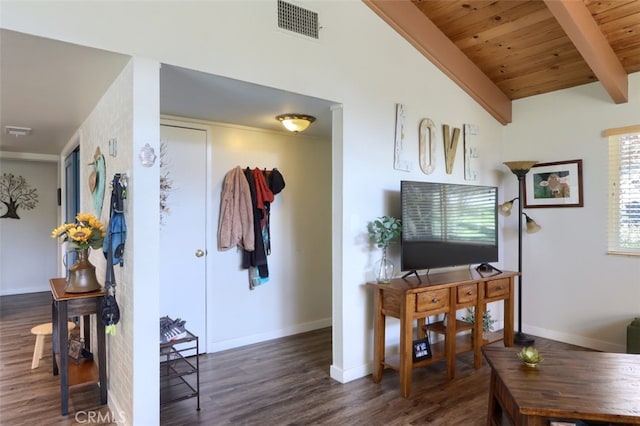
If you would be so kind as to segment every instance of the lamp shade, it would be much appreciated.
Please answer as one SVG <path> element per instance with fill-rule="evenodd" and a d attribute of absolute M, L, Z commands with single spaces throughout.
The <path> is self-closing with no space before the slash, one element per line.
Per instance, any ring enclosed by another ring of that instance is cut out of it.
<path fill-rule="evenodd" d="M 498 206 L 498 213 L 504 216 L 510 216 L 510 215 L 512 211 L 514 201 L 518 199 L 516 198 L 512 199 L 503 203 Z"/>
<path fill-rule="evenodd" d="M 522 176 L 526 175 L 533 166 L 539 162 L 537 161 L 512 161 L 508 162 L 503 162 L 516 176 Z"/>
<path fill-rule="evenodd" d="M 276 116 L 276 119 L 280 121 L 284 126 L 288 130 L 292 132 L 297 133 L 306 130 L 309 126 L 309 125 L 315 121 L 315 117 L 309 115 L 303 114 L 296 114 L 290 113 Z"/>
<path fill-rule="evenodd" d="M 541 230 L 541 226 L 526 214 L 524 213 L 522 214 L 525 216 L 526 222 L 526 232 L 530 234 L 535 233 Z"/>

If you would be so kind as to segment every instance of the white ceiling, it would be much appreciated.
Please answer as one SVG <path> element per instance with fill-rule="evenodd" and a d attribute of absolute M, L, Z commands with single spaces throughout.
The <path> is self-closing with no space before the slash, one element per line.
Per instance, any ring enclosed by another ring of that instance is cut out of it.
<path fill-rule="evenodd" d="M 232 79 L 169 65 L 163 63 L 160 73 L 160 105 L 162 114 L 171 115 L 242 125 L 259 128 L 283 131 L 283 125 L 275 119 L 276 115 L 288 113 L 302 113 L 316 117 L 316 121 L 304 132 L 304 135 L 331 138 L 332 117 L 330 107 L 337 103 Z"/>
<path fill-rule="evenodd" d="M 7 30 L 0 28 L 0 151 L 42 154 L 59 154 L 107 89 L 129 60 L 129 56 L 76 45 Z M 313 115 L 318 119 L 305 131 L 306 135 L 331 139 L 331 106 L 333 102 L 164 64 L 160 73 L 160 108 L 162 114 L 282 131 L 282 126 L 274 117 L 279 114 L 295 112 Z M 5 133 L 5 126 L 27 127 L 33 129 L 30 135 L 16 137 Z"/>

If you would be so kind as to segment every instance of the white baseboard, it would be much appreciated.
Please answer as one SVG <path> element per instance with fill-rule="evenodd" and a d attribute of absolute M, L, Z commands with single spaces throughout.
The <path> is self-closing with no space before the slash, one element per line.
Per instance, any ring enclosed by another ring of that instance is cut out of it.
<path fill-rule="evenodd" d="M 368 363 L 348 370 L 341 369 L 334 365 L 330 365 L 330 377 L 335 380 L 343 384 L 366 376 L 372 373 L 372 364 Z"/>
<path fill-rule="evenodd" d="M 7 288 L 0 288 L 0 296 L 23 294 L 43 292 L 47 292 L 51 291 L 51 287 L 48 285 L 43 286 L 33 287 Z"/>
<path fill-rule="evenodd" d="M 294 325 L 286 328 L 274 330 L 263 333 L 255 334 L 222 341 L 212 341 L 207 343 L 207 352 L 212 353 L 235 348 L 288 336 L 328 327 L 332 326 L 331 318 L 327 318 L 321 320 L 300 324 Z"/>
<path fill-rule="evenodd" d="M 618 344 L 563 332 L 536 327 L 524 326 L 522 331 L 528 334 L 562 342 L 565 343 L 595 350 L 606 352 L 625 353 L 627 347 L 623 344 Z"/>

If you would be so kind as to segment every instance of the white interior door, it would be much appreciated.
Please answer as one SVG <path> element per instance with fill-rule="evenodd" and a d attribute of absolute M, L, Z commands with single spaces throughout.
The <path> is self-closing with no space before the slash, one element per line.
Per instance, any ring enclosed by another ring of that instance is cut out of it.
<path fill-rule="evenodd" d="M 161 141 L 165 145 L 162 160 L 164 165 L 162 173 L 168 173 L 167 177 L 171 183 L 171 188 L 167 193 L 166 205 L 170 209 L 163 216 L 160 233 L 160 254 L 161 258 L 160 283 L 160 314 L 174 319 L 180 318 L 186 321 L 185 327 L 199 338 L 199 353 L 206 353 L 206 217 L 207 193 L 206 189 L 207 135 L 205 130 L 161 125 Z"/>

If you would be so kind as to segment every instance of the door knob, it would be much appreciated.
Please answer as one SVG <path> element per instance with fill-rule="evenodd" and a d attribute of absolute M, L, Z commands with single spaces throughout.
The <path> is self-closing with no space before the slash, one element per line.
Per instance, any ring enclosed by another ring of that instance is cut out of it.
<path fill-rule="evenodd" d="M 204 256 L 205 252 L 203 250 L 199 249 L 195 252 L 196 257 L 200 257 Z"/>

